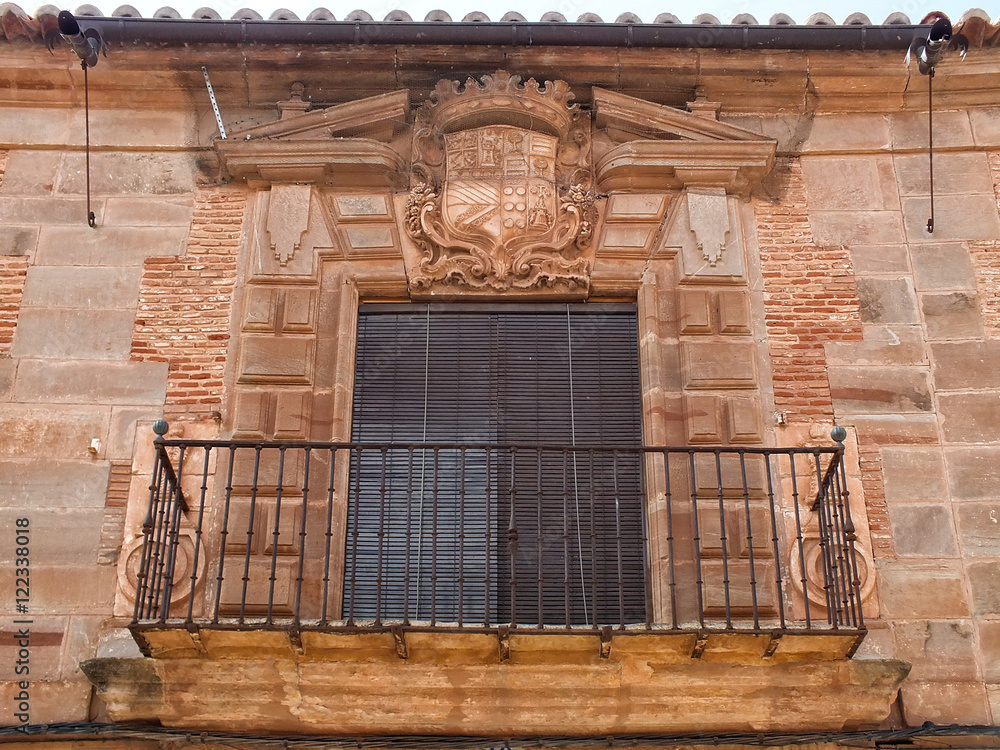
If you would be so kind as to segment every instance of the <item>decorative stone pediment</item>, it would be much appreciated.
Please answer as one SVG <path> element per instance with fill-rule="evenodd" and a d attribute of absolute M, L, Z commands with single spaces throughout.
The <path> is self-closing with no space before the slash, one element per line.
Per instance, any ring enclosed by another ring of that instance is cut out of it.
<path fill-rule="evenodd" d="M 590 247 L 597 216 L 591 191 L 590 124 L 572 101 L 573 95 L 564 81 L 540 83 L 501 72 L 464 83 L 441 80 L 417 116 L 414 131 L 411 188 L 406 204 L 406 229 L 419 251 L 406 262 L 411 295 L 420 296 L 521 291 L 530 294 L 583 297 L 588 293 L 594 253 Z"/>
<path fill-rule="evenodd" d="M 232 178 L 263 184 L 300 182 L 342 187 L 373 186 L 398 187 L 404 179 L 405 161 L 387 142 L 405 129 L 409 106 L 409 92 L 404 90 L 337 105 L 314 111 L 305 111 L 308 104 L 302 100 L 301 83 L 293 87 L 291 99 L 277 103 L 283 117 L 277 121 L 235 132 L 227 139 L 216 141 L 215 146 L 223 169 Z"/>
<path fill-rule="evenodd" d="M 680 189 L 690 187 L 706 189 L 723 189 L 727 192 L 746 195 L 769 172 L 773 164 L 776 142 L 768 137 L 691 112 L 687 112 L 596 87 L 592 90 L 595 126 L 608 132 L 618 144 L 602 154 L 595 165 L 595 179 L 600 190 Z"/>

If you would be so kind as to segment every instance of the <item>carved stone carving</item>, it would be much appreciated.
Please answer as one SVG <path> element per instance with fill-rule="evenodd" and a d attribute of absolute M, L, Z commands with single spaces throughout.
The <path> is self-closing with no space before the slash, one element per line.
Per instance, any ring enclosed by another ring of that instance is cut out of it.
<path fill-rule="evenodd" d="M 312 189 L 310 185 L 282 185 L 276 184 L 272 186 L 267 223 L 267 230 L 274 255 L 283 268 L 299 248 L 303 236 L 308 229 L 311 194 Z"/>
<path fill-rule="evenodd" d="M 689 189 L 687 195 L 690 228 L 699 250 L 706 261 L 713 267 L 718 263 L 727 244 L 730 232 L 727 202 L 725 190 L 720 188 L 699 190 Z"/>
<path fill-rule="evenodd" d="M 405 228 L 420 250 L 420 257 L 408 269 L 411 292 L 422 293 L 529 290 L 584 297 L 589 289 L 592 255 L 589 250 L 597 217 L 591 187 L 589 123 L 581 115 L 566 82 L 547 82 L 543 85 L 498 71 L 494 76 L 483 76 L 482 83 L 469 79 L 463 87 L 452 81 L 441 81 L 417 117 L 414 139 L 413 183 L 406 205 Z"/>

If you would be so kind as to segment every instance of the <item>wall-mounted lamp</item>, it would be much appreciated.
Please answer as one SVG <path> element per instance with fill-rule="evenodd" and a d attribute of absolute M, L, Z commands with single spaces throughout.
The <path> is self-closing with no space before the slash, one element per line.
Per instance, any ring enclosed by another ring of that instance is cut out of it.
<path fill-rule="evenodd" d="M 85 118 L 87 221 L 90 227 L 96 227 L 96 217 L 91 208 L 90 173 L 89 114 L 89 92 L 88 69 L 97 65 L 100 52 L 106 55 L 106 46 L 98 30 L 91 28 L 82 30 L 78 21 L 70 11 L 59 11 L 57 19 L 58 31 L 54 28 L 45 34 L 45 41 L 50 53 L 61 39 L 68 44 L 81 61 L 81 65 L 84 73 L 85 93 Z"/>

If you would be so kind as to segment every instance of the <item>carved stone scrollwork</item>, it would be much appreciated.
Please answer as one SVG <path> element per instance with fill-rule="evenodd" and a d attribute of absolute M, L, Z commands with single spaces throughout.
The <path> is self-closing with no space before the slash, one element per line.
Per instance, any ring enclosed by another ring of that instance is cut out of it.
<path fill-rule="evenodd" d="M 571 296 L 587 295 L 594 255 L 589 250 L 597 218 L 591 183 L 589 122 L 582 117 L 566 82 L 548 82 L 544 85 L 499 71 L 479 82 L 469 79 L 463 88 L 455 81 L 441 81 L 417 117 L 414 140 L 413 182 L 406 206 L 406 228 L 421 254 L 407 269 L 411 292 L 418 294 L 528 290 Z"/>

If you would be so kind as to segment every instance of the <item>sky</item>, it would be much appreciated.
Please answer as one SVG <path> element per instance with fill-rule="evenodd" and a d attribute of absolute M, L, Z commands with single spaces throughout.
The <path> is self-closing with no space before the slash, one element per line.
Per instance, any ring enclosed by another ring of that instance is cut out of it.
<path fill-rule="evenodd" d="M 191 17 L 195 10 L 206 5 L 218 11 L 223 18 L 229 18 L 239 9 L 249 7 L 266 18 L 277 8 L 287 8 L 303 19 L 316 7 L 326 7 L 339 20 L 356 8 L 366 10 L 376 20 L 381 20 L 390 10 L 403 9 L 415 20 L 422 20 L 430 10 L 442 9 L 457 21 L 473 10 L 483 12 L 496 22 L 508 11 L 520 12 L 528 21 L 538 21 L 546 11 L 559 11 L 571 22 L 587 11 L 595 13 L 609 23 L 625 12 L 635 13 L 645 22 L 652 22 L 661 12 L 673 13 L 683 23 L 691 23 L 698 14 L 709 13 L 728 24 L 737 14 L 750 13 L 761 23 L 767 23 L 774 13 L 787 13 L 797 24 L 804 24 L 813 13 L 823 12 L 831 16 L 835 23 L 842 23 L 853 12 L 862 12 L 874 23 L 881 23 L 893 12 L 902 11 L 915 23 L 932 10 L 943 11 L 955 22 L 977 0 L 811 0 L 807 4 L 797 0 L 654 0 L 130 0 L 89 0 L 109 15 L 119 3 L 131 2 L 143 16 L 151 17 L 161 5 L 171 5 L 185 18 Z M 985 8 L 992 18 L 997 18 L 998 7 Z"/>

